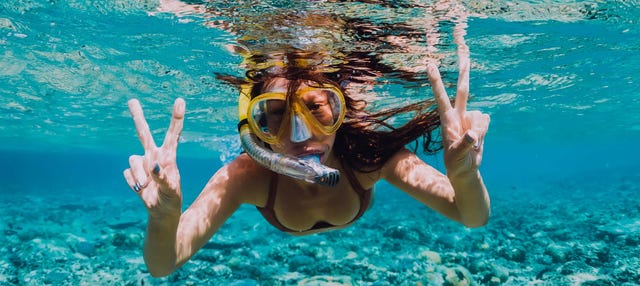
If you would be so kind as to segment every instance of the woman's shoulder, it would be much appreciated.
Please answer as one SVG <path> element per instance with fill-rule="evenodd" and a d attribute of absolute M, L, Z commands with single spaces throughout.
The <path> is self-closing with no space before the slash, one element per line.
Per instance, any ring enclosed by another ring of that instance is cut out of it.
<path fill-rule="evenodd" d="M 394 174 L 399 171 L 408 170 L 412 168 L 411 164 L 407 164 L 407 160 L 410 160 L 415 157 L 414 153 L 405 148 L 401 148 L 391 156 L 389 158 L 380 169 L 380 173 L 382 178 L 386 177 L 390 174 Z"/>
<path fill-rule="evenodd" d="M 268 191 L 268 187 L 274 173 L 260 165 L 252 159 L 246 154 L 241 154 L 226 165 L 222 169 L 218 171 L 214 177 L 219 176 L 226 181 L 227 190 L 235 193 L 237 198 L 243 203 L 247 203 L 255 205 L 263 205 L 266 200 Z"/>
<path fill-rule="evenodd" d="M 381 169 L 378 169 L 370 171 L 362 171 L 355 168 L 351 166 L 344 164 L 342 172 L 345 173 L 351 173 L 349 174 L 344 174 L 343 177 L 347 177 L 347 179 L 352 180 L 356 180 L 363 190 L 368 190 L 372 189 L 375 184 L 381 179 Z"/>

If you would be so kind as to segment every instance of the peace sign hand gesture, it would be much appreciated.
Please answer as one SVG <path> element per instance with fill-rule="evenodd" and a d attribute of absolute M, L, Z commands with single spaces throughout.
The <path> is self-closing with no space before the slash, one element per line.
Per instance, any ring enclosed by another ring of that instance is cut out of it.
<path fill-rule="evenodd" d="M 444 153 L 444 161 L 449 178 L 459 175 L 477 171 L 481 163 L 484 138 L 488 129 L 490 119 L 489 115 L 476 111 L 467 111 L 466 106 L 469 94 L 469 73 L 470 69 L 469 48 L 464 42 L 458 42 L 459 74 L 455 102 L 455 106 L 452 106 L 447 94 L 437 66 L 430 64 L 427 69 L 433 92 L 437 102 L 440 115 Z"/>
<path fill-rule="evenodd" d="M 179 215 L 181 211 L 182 199 L 179 171 L 176 162 L 176 152 L 179 138 L 182 130 L 185 110 L 185 101 L 179 97 L 174 104 L 171 121 L 162 146 L 157 147 L 151 133 L 138 100 L 132 98 L 128 103 L 130 112 L 133 118 L 138 136 L 144 149 L 144 155 L 132 155 L 129 159 L 130 168 L 124 170 L 124 177 L 131 188 L 140 196 L 148 210 L 150 215 Z"/>

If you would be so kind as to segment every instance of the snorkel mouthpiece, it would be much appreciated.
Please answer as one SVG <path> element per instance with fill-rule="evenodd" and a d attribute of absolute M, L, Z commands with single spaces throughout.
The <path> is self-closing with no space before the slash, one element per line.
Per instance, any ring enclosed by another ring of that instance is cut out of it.
<path fill-rule="evenodd" d="M 320 163 L 320 155 L 314 154 L 315 155 L 310 155 L 299 158 L 299 162 L 306 165 L 308 169 L 309 168 L 313 170 L 313 174 L 315 174 L 313 181 L 315 183 L 325 185 L 332 186 L 336 185 L 339 180 L 339 171 L 335 169 L 330 168 Z"/>
<path fill-rule="evenodd" d="M 311 155 L 299 158 L 285 155 L 269 150 L 261 146 L 258 142 L 256 136 L 252 134 L 248 126 L 245 123 L 240 129 L 240 137 L 242 146 L 249 156 L 257 162 L 267 168 L 277 173 L 285 175 L 308 182 L 328 186 L 334 186 L 339 182 L 340 174 L 338 170 L 321 164 L 320 159 L 318 155 Z"/>

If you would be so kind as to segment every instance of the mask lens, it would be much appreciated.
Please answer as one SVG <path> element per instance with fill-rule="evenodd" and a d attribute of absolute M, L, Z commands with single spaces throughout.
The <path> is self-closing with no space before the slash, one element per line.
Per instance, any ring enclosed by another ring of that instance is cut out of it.
<path fill-rule="evenodd" d="M 311 118 L 312 123 L 322 130 L 325 133 L 332 133 L 342 122 L 344 115 L 344 100 L 341 94 L 336 90 L 324 88 L 309 88 L 302 93 L 300 97 L 305 110 L 303 112 L 307 114 L 307 118 Z"/>
<path fill-rule="evenodd" d="M 256 101 L 250 105 L 249 116 L 250 114 L 250 122 L 257 136 L 261 138 L 265 142 L 273 144 L 277 139 L 284 117 L 286 109 L 286 102 L 282 99 L 265 99 Z"/>

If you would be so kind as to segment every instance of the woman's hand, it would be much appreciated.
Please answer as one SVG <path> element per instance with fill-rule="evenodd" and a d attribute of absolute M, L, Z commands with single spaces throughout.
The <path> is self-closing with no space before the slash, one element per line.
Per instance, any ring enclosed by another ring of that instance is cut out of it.
<path fill-rule="evenodd" d="M 182 199 L 179 171 L 176 162 L 176 152 L 179 138 L 182 130 L 185 110 L 185 101 L 179 97 L 174 104 L 171 121 L 162 146 L 157 147 L 151 133 L 138 100 L 132 99 L 128 102 L 129 108 L 134 121 L 138 136 L 144 149 L 144 155 L 132 155 L 129 159 L 130 168 L 124 170 L 124 177 L 131 188 L 141 197 L 151 216 L 180 215 L 181 211 Z"/>
<path fill-rule="evenodd" d="M 455 103 L 453 107 L 447 95 L 444 85 L 437 67 L 433 64 L 429 65 L 427 69 L 433 92 L 437 102 L 440 115 L 444 153 L 444 160 L 448 177 L 454 177 L 472 172 L 475 174 L 479 167 L 482 157 L 484 139 L 489 126 L 490 116 L 477 111 L 467 111 L 466 106 L 469 94 L 469 77 L 470 63 L 468 46 L 462 41 L 458 41 L 459 75 Z"/>

